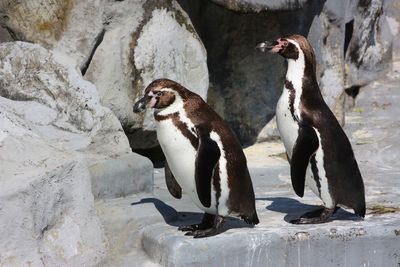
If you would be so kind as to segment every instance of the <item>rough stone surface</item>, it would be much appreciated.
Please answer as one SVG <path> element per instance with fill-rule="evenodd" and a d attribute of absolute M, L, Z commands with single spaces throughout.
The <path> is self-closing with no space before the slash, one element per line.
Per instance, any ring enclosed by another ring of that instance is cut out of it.
<path fill-rule="evenodd" d="M 46 48 L 55 50 L 62 54 L 69 60 L 81 68 L 83 68 L 90 55 L 90 53 L 96 42 L 96 39 L 102 31 L 102 26 L 103 0 L 86 1 L 72 0 L 28 0 L 24 1 L 12 0 L 6 0 L 0 2 L 0 25 L 6 28 L 14 40 L 32 42 L 40 44 Z"/>
<path fill-rule="evenodd" d="M 0 43 L 5 42 L 13 41 L 12 37 L 11 36 L 7 30 L 5 28 L 1 27 L 0 28 Z"/>
<path fill-rule="evenodd" d="M 87 163 L 74 161 L 61 166 L 40 175 L 15 174 L 8 176 L 1 176 L 0 183 L 1 187 L 0 201 L 1 205 L 0 214 L 0 264 L 6 266 L 73 266 L 94 265 L 104 258 L 106 251 L 106 240 L 99 220 L 95 212 L 93 204 L 93 197 L 90 190 L 90 178 Z M 0 163 L 2 171 L 6 162 L 2 158 Z M 1 155 L 3 154 L 4 140 L 0 144 Z"/>
<path fill-rule="evenodd" d="M 388 24 L 393 37 L 392 46 L 392 50 L 395 58 L 400 58 L 400 14 L 399 16 L 400 10 L 400 1 L 396 0 L 397 1 L 389 1 L 389 3 L 387 3 L 387 8 L 385 13 L 386 17 L 386 20 Z"/>
<path fill-rule="evenodd" d="M 131 145 L 135 149 L 151 148 L 158 145 L 155 134 L 155 125 L 151 109 L 143 114 L 134 114 L 132 110 L 134 102 L 142 96 L 144 88 L 151 82 L 158 78 L 167 78 L 177 81 L 206 99 L 208 88 L 208 72 L 206 60 L 206 52 L 194 29 L 188 17 L 175 1 L 121 1 L 107 2 L 105 13 L 107 23 L 103 40 L 96 50 L 85 77 L 96 85 L 99 91 L 103 104 L 112 109 L 121 122 L 128 135 Z"/>
<path fill-rule="evenodd" d="M 346 87 L 357 86 L 363 85 L 375 79 L 381 75 L 386 73 L 391 66 L 392 50 L 392 41 L 393 37 L 386 12 L 393 8 L 397 1 L 371 0 L 373 1 L 360 1 L 357 7 L 357 11 L 354 15 L 354 28 L 353 37 L 350 42 L 346 59 Z M 400 19 L 400 12 L 397 8 L 397 13 L 395 18 Z"/>
<path fill-rule="evenodd" d="M 92 180 L 92 192 L 95 198 L 113 198 L 124 197 L 134 193 L 147 192 L 152 192 L 153 186 L 153 165 L 149 159 L 134 153 L 131 153 L 115 159 L 109 160 L 95 164 L 90 167 L 90 172 Z"/>
<path fill-rule="evenodd" d="M 288 34 L 302 34 L 308 38 L 315 51 L 317 62 L 317 79 L 325 100 L 340 122 L 344 124 L 345 89 L 363 85 L 367 82 L 377 78 L 377 74 L 390 70 L 393 33 L 398 33 L 399 9 L 394 8 L 398 3 L 394 1 L 358 1 L 354 0 L 334 1 L 312 1 L 298 2 L 300 9 L 290 11 L 278 10 L 257 13 L 250 9 L 248 13 L 233 12 L 224 7 L 237 4 L 257 1 L 214 1 L 227 3 L 221 7 L 207 0 L 199 0 L 195 1 L 179 0 L 180 4 L 188 13 L 208 52 L 208 64 L 210 72 L 210 88 L 208 94 L 208 101 L 217 112 L 226 120 L 244 145 L 254 143 L 262 130 L 274 115 L 276 103 L 283 87 L 286 66 L 283 59 L 275 55 L 259 53 L 253 49 L 257 43 Z M 291 1 L 275 1 L 283 6 L 290 6 Z M 352 63 L 355 55 L 358 61 L 365 62 L 365 65 Z"/>
<path fill-rule="evenodd" d="M 54 143 L 67 150 L 84 150 L 89 153 L 112 156 L 130 152 L 129 145 L 118 121 L 109 109 L 102 106 L 95 86 L 83 79 L 79 72 L 72 66 L 67 64 L 60 58 L 38 45 L 21 42 L 13 42 L 0 44 L 0 92 L 6 108 L 17 117 L 16 121 L 22 129 L 28 129 L 33 135 L 40 136 L 44 140 Z"/>
<path fill-rule="evenodd" d="M 133 156 L 127 139 L 118 120 L 109 109 L 102 106 L 95 86 L 83 79 L 75 67 L 67 64 L 59 57 L 39 45 L 21 42 L 0 43 L 0 227 L 0 265 L 11 266 L 93 266 L 107 256 L 107 240 L 93 205 L 94 201 L 91 188 L 91 176 L 88 168 L 93 164 L 114 158 L 113 162 L 121 165 Z M 137 169 L 141 163 L 148 168 L 150 162 L 137 160 L 135 162 Z M 127 183 L 127 188 L 131 189 L 132 185 Z M 131 175 L 140 176 L 140 172 Z M 124 155 L 125 161 L 120 159 Z M 133 167 L 128 170 L 133 172 Z"/>
<path fill-rule="evenodd" d="M 264 127 L 260 132 L 258 136 L 256 141 L 259 142 L 271 141 L 280 139 L 280 134 L 278 128 L 277 130 L 276 117 L 275 115 Z"/>
<path fill-rule="evenodd" d="M 284 146 L 279 141 L 260 143 L 245 149 L 246 155 L 256 194 L 256 207 L 260 220 L 260 224 L 252 228 L 236 218 L 229 218 L 224 227 L 225 231 L 218 236 L 202 239 L 193 239 L 176 230 L 178 226 L 197 222 L 201 220 L 202 213 L 190 200 L 185 193 L 181 200 L 174 199 L 167 191 L 162 169 L 155 169 L 155 181 L 154 194 L 140 194 L 125 198 L 97 202 L 96 206 L 110 240 L 110 248 L 113 255 L 103 263 L 113 266 L 127 266 L 134 263 L 138 266 L 317 266 L 396 266 L 400 261 L 400 196 L 398 191 L 400 170 L 399 158 L 400 144 L 398 140 L 400 125 L 400 120 L 397 115 L 400 111 L 396 101 L 400 101 L 400 93 L 397 89 L 400 81 L 400 62 L 396 62 L 394 73 L 384 79 L 362 88 L 356 102 L 355 109 L 347 114 L 345 131 L 350 139 L 363 176 L 366 190 L 367 213 L 364 220 L 341 208 L 334 216 L 334 220 L 324 224 L 312 225 L 293 225 L 288 222 L 306 212 L 317 208 L 322 202 L 307 188 L 303 198 L 298 198 L 292 189 L 289 173 L 289 166 L 284 156 Z"/>

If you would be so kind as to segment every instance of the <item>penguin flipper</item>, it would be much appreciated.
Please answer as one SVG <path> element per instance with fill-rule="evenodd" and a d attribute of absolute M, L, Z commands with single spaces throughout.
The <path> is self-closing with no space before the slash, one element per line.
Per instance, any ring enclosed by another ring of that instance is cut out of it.
<path fill-rule="evenodd" d="M 211 207 L 211 182 L 213 174 L 213 171 L 220 157 L 221 153 L 217 144 L 217 143 L 210 138 L 208 133 L 201 127 L 196 127 L 198 138 L 199 136 L 199 143 L 195 163 L 195 179 L 197 192 L 200 202 L 206 207 Z"/>
<path fill-rule="evenodd" d="M 179 184 L 178 184 L 169 167 L 167 161 L 165 161 L 165 176 L 167 188 L 171 195 L 178 199 L 181 199 L 182 195 L 182 189 Z"/>
<path fill-rule="evenodd" d="M 306 170 L 310 160 L 311 156 L 315 153 L 319 146 L 319 142 L 318 137 L 315 131 L 312 127 L 304 125 L 300 125 L 299 131 L 297 139 L 293 148 L 292 156 L 290 160 L 290 167 L 292 185 L 295 191 L 298 196 L 303 197 L 304 193 L 305 180 Z"/>

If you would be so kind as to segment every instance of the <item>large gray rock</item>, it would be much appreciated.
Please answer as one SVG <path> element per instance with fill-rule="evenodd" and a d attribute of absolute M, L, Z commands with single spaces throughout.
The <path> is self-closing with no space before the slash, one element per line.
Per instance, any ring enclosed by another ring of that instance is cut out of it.
<path fill-rule="evenodd" d="M 102 22 L 103 4 L 104 0 L 83 1 L 75 0 L 27 0 L 23 1 L 13 0 L 0 1 L 0 25 L 6 28 L 14 40 L 26 41 L 40 44 L 46 48 L 57 51 L 74 64 L 83 69 L 103 28 Z"/>
<path fill-rule="evenodd" d="M 108 175 L 113 177 L 114 183 L 108 182 L 109 191 L 117 191 L 113 186 L 123 183 L 126 188 L 125 194 L 142 189 L 151 190 L 151 163 L 146 159 L 135 160 L 133 164 L 129 159 L 140 157 L 132 154 L 126 137 L 118 120 L 108 108 L 102 106 L 95 86 L 82 78 L 80 73 L 75 67 L 65 63 L 63 58 L 36 44 L 18 42 L 0 43 L 0 226 L 0 263 L 7 265 L 58 266 L 93 266 L 107 256 L 107 240 L 93 206 L 94 201 L 91 184 L 94 175 L 89 170 L 93 164 L 101 165 L 112 160 L 118 166 L 128 161 L 127 167 L 114 169 L 113 173 L 108 169 Z M 98 172 L 98 177 L 105 174 Z"/>
<path fill-rule="evenodd" d="M 387 5 L 386 12 L 385 11 L 386 20 L 389 26 L 391 32 L 393 36 L 392 45 L 393 56 L 396 58 L 400 58 L 400 14 L 399 3 L 393 0 L 394 1 L 385 2 L 385 5 Z"/>
<path fill-rule="evenodd" d="M 319 15 L 315 16 L 309 30 L 308 38 L 316 53 L 317 69 L 317 75 L 320 87 L 325 101 L 334 113 L 341 124 L 344 124 L 345 78 L 345 62 L 344 62 L 346 46 L 346 34 L 351 37 L 351 32 L 346 32 L 346 25 L 353 17 L 356 11 L 358 1 L 352 0 L 346 0 L 344 1 L 327 1 Z"/>
<path fill-rule="evenodd" d="M 104 16 L 107 22 L 103 40 L 97 49 L 86 73 L 85 78 L 94 83 L 98 88 L 103 104 L 112 109 L 119 119 L 128 135 L 131 145 L 135 149 L 151 148 L 158 145 L 155 134 L 155 125 L 151 109 L 143 114 L 134 114 L 132 110 L 134 102 L 142 96 L 144 88 L 155 79 L 164 77 L 177 81 L 206 99 L 208 87 L 208 72 L 206 60 L 206 52 L 194 29 L 188 17 L 175 1 L 164 1 L 148 1 L 107 1 Z"/>
<path fill-rule="evenodd" d="M 146 192 L 152 192 L 153 188 L 153 165 L 149 159 L 134 153 L 132 153 L 120 157 L 95 164 L 90 167 L 90 172 L 92 180 L 92 193 L 96 199 L 113 198 L 124 197 L 135 193 Z"/>
<path fill-rule="evenodd" d="M 97 154 L 105 156 L 114 156 L 130 152 L 128 142 L 119 122 L 109 109 L 102 106 L 95 86 L 83 79 L 80 73 L 72 66 L 65 63 L 63 59 L 38 45 L 21 42 L 13 42 L 0 44 L 0 95 L 8 100 L 7 105 L 9 109 L 22 119 L 21 125 L 50 142 L 55 143 L 64 149 L 84 151 L 98 158 Z M 30 125 L 23 126 L 25 122 Z"/>
<path fill-rule="evenodd" d="M 6 266 L 92 266 L 99 262 L 105 257 L 107 249 L 105 236 L 100 222 L 94 209 L 93 197 L 90 190 L 90 178 L 87 163 L 74 161 L 60 166 L 55 169 L 39 175 L 31 174 L 27 168 L 25 173 L 17 173 L 13 175 L 1 177 L 0 210 L 0 262 Z M 40 146 L 33 146 L 27 142 L 18 145 L 31 145 L 31 149 L 40 149 Z M 2 158 L 0 163 L 2 170 L 6 163 Z M 2 151 L 4 142 L 0 143 Z"/>
<path fill-rule="evenodd" d="M 97 0 L 93 1 L 63 0 L 54 0 L 24 1 L 9 0 L 0 2 L 0 23 L 7 31 L 0 32 L 0 40 L 21 40 L 40 44 L 56 53 L 66 61 L 80 69 L 85 78 L 96 85 L 103 104 L 111 109 L 116 114 L 128 136 L 132 147 L 136 149 L 145 149 L 157 146 L 154 121 L 151 111 L 140 115 L 132 114 L 133 103 L 141 96 L 144 89 L 152 80 L 159 78 L 169 78 L 175 80 L 206 99 L 208 88 L 208 75 L 206 51 L 198 37 L 188 17 L 175 0 L 131 1 Z"/>
<path fill-rule="evenodd" d="M 388 22 L 388 18 L 386 12 L 393 9 L 393 5 L 396 1 L 371 0 L 373 1 L 360 1 L 357 11 L 354 15 L 354 28 L 353 37 L 350 42 L 346 56 L 346 87 L 359 86 L 365 85 L 369 82 L 374 80 L 381 75 L 387 73 L 387 70 L 391 68 L 392 58 L 392 42 L 393 36 Z M 396 19 L 400 19 L 400 12 L 398 10 Z"/>

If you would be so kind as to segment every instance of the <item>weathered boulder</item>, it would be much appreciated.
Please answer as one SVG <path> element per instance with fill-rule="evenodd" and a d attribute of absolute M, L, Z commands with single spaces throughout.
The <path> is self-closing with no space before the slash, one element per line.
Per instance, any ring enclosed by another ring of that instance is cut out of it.
<path fill-rule="evenodd" d="M 206 98 L 208 87 L 208 72 L 206 60 L 206 52 L 186 14 L 174 0 L 161 0 L 159 1 L 121 1 L 107 2 L 104 15 L 106 22 L 104 38 L 96 50 L 84 78 L 94 83 L 98 88 L 103 104 L 112 109 L 121 122 L 129 138 L 131 145 L 134 149 L 139 149 L 155 147 L 158 143 L 155 134 L 155 125 L 151 109 L 143 114 L 134 114 L 132 108 L 135 101 L 142 96 L 145 86 L 155 79 L 164 77 L 177 81 L 191 90 Z"/>
<path fill-rule="evenodd" d="M 392 44 L 392 49 L 394 58 L 400 58 L 400 3 L 396 1 L 391 1 L 387 2 L 384 3 L 387 7 L 385 10 L 386 20 L 388 24 L 393 37 Z"/>
<path fill-rule="evenodd" d="M 130 152 L 126 137 L 123 132 L 119 122 L 109 109 L 102 106 L 95 86 L 83 79 L 80 73 L 73 66 L 63 63 L 64 59 L 57 56 L 40 46 L 22 42 L 11 42 L 1 44 L 0 55 L 0 96 L 15 101 L 8 106 L 16 114 L 32 124 L 31 131 L 50 142 L 55 143 L 66 149 L 84 151 L 98 157 L 97 155 L 112 156 Z"/>
<path fill-rule="evenodd" d="M 93 266 L 104 258 L 107 250 L 106 239 L 100 222 L 95 212 L 93 198 L 90 189 L 90 177 L 86 162 L 71 161 L 54 169 L 40 175 L 34 175 L 30 173 L 28 168 L 22 169 L 30 174 L 20 173 L 6 177 L 2 175 L 1 182 L 0 207 L 0 261 L 3 266 Z M 30 146 L 31 149 L 43 149 L 35 143 L 19 142 L 15 145 Z M 2 157 L 1 168 L 6 163 Z M 46 164 L 46 160 L 42 160 L 42 164 Z M 10 144 L 10 139 L 5 141 Z M 17 146 L 16 150 L 22 148 Z"/>
<path fill-rule="evenodd" d="M 98 38 L 101 35 L 103 26 L 102 22 L 103 6 L 104 0 L 83 1 L 77 0 L 27 0 L 23 1 L 13 0 L 5 0 L 0 2 L 0 25 L 8 30 L 13 39 L 41 44 L 43 47 L 57 51 L 63 55 L 74 64 L 81 68 L 85 68 L 85 65 Z"/>
<path fill-rule="evenodd" d="M 372 1 L 360 1 L 354 16 L 354 22 L 353 37 L 350 42 L 346 56 L 346 87 L 348 88 L 356 86 L 360 87 L 376 79 L 381 75 L 388 72 L 392 65 L 392 56 L 393 36 L 388 21 L 387 11 L 393 10 L 396 1 L 370 0 Z M 397 7 L 397 17 L 394 19 L 400 19 L 400 12 Z"/>
<path fill-rule="evenodd" d="M 7 265 L 58 266 L 93 266 L 107 256 L 107 241 L 100 222 L 94 209 L 91 181 L 95 176 L 88 170 L 94 164 L 112 160 L 117 164 L 132 155 L 128 141 L 117 118 L 108 108 L 102 106 L 95 86 L 84 79 L 74 66 L 65 63 L 64 59 L 37 44 L 21 42 L 0 43 L 0 229 L 0 263 Z M 152 178 L 151 161 L 142 159 L 134 162 L 143 166 L 146 173 L 132 172 L 133 168 L 129 165 L 110 178 L 115 180 L 114 184 L 124 183 L 137 175 Z M 146 185 L 139 176 L 140 186 Z"/>

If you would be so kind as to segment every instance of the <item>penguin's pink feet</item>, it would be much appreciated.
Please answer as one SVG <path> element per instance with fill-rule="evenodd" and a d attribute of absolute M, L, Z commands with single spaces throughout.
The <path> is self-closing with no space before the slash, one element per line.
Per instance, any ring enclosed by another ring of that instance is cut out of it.
<path fill-rule="evenodd" d="M 202 230 L 196 230 L 192 232 L 188 232 L 184 235 L 188 236 L 192 236 L 195 238 L 200 238 L 214 236 L 222 232 L 223 225 L 225 221 L 225 218 L 221 216 L 218 216 L 216 220 L 215 225 L 210 228 Z"/>
<path fill-rule="evenodd" d="M 299 219 L 297 219 L 290 221 L 293 224 L 316 224 L 328 222 L 329 218 L 340 208 L 338 207 L 332 208 L 332 209 L 324 207 L 323 208 L 303 214 Z"/>
<path fill-rule="evenodd" d="M 204 230 L 213 227 L 214 223 L 215 215 L 205 213 L 202 220 L 200 224 L 196 224 L 183 226 L 178 227 L 178 230 L 181 231 L 188 232 L 192 232 L 198 230 Z"/>

